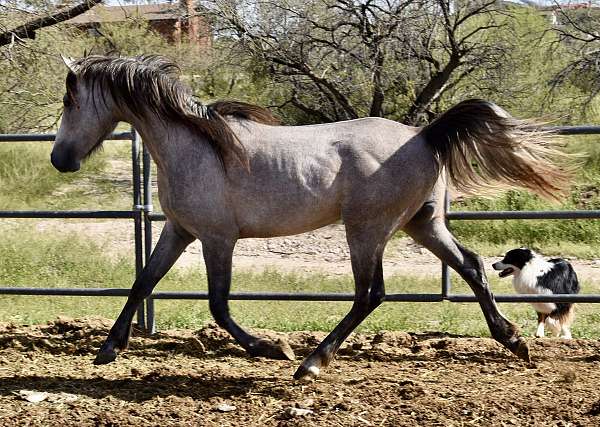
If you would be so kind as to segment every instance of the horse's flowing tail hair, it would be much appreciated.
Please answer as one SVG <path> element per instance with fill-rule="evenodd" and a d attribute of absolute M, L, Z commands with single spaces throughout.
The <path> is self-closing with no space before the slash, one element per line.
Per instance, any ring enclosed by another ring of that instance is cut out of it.
<path fill-rule="evenodd" d="M 535 123 L 516 119 L 495 104 L 484 100 L 474 99 L 461 102 L 440 116 L 422 130 L 422 134 L 437 157 L 440 168 L 445 167 L 454 188 L 465 193 L 472 193 L 477 189 L 497 189 L 501 183 L 516 187 L 526 188 L 548 199 L 559 200 L 568 189 L 571 174 L 570 169 L 570 156 L 556 149 L 557 139 L 555 132 L 541 130 Z"/>

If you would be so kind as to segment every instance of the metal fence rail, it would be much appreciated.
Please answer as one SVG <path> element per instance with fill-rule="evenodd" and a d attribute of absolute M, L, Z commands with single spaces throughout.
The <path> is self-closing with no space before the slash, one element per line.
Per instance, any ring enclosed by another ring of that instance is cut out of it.
<path fill-rule="evenodd" d="M 140 143 L 136 132 L 132 129 L 128 132 L 114 132 L 106 139 L 111 140 L 130 140 L 132 145 L 132 168 L 133 206 L 132 210 L 114 211 L 116 210 L 60 211 L 36 210 L 8 210 L 0 211 L 0 218 L 76 219 L 133 219 L 134 227 L 134 243 L 136 276 L 140 274 L 143 268 L 142 249 L 142 219 L 143 214 L 139 204 L 141 199 L 140 192 L 141 185 L 140 168 Z M 34 288 L 12 287 L 0 287 L 0 295 L 46 295 L 69 296 L 128 296 L 129 288 L 115 289 L 63 288 Z M 0 143 L 55 141 L 56 134 L 0 134 Z M 146 328 L 146 317 L 143 305 L 137 312 L 137 322 L 140 327 Z"/>
<path fill-rule="evenodd" d="M 151 157 L 146 149 L 141 150 L 137 134 L 133 131 L 113 134 L 110 139 L 128 139 L 132 140 L 133 209 L 128 211 L 0 211 L 0 218 L 57 218 L 134 219 L 136 276 L 140 273 L 152 250 L 152 222 L 166 220 L 162 213 L 153 213 L 151 177 Z M 560 219 L 600 219 L 600 210 L 542 211 L 496 211 L 478 212 L 449 210 L 449 198 L 446 196 L 446 221 L 457 220 Z M 58 288 L 12 287 L 0 287 L 0 295 L 35 295 L 123 297 L 129 295 L 129 288 Z M 475 295 L 451 294 L 450 270 L 447 265 L 442 264 L 440 293 L 410 293 L 386 295 L 385 302 L 477 302 Z M 355 295 L 348 293 L 293 293 L 271 292 L 242 292 L 230 294 L 231 300 L 302 301 L 352 301 Z M 138 325 L 152 332 L 155 332 L 155 319 L 154 300 L 166 299 L 207 300 L 208 296 L 207 292 L 180 292 L 158 291 L 152 294 L 138 313 Z M 509 295 L 495 295 L 497 302 L 561 302 L 600 303 L 600 294 L 560 295 Z M 600 126 L 567 126 L 548 128 L 562 135 L 600 135 Z M 34 135 L 22 134 L 10 135 L 0 134 L 0 142 L 39 141 L 53 141 L 56 136 L 51 134 Z"/>

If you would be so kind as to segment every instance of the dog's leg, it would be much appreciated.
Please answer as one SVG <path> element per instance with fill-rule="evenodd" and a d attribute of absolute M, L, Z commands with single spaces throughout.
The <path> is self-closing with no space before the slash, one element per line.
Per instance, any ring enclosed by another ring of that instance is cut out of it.
<path fill-rule="evenodd" d="M 554 318 L 550 316 L 547 316 L 546 321 L 547 326 L 551 329 L 553 337 L 559 337 L 561 330 L 561 323 L 559 319 Z"/>
<path fill-rule="evenodd" d="M 570 339 L 572 338 L 570 327 L 566 325 L 562 325 L 561 323 L 561 332 L 560 336 L 561 338 Z"/>
<path fill-rule="evenodd" d="M 574 320 L 574 305 L 570 305 L 567 313 L 560 320 L 561 332 L 560 337 L 567 339 L 571 339 L 572 337 L 570 328 Z"/>
<path fill-rule="evenodd" d="M 537 312 L 538 318 L 538 324 L 535 336 L 537 338 L 544 338 L 545 336 L 545 323 L 547 315 L 544 313 Z"/>

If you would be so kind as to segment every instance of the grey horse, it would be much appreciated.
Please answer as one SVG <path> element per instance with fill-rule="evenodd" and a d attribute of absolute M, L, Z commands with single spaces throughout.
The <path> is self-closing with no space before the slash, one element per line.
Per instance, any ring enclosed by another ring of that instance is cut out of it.
<path fill-rule="evenodd" d="M 293 351 L 286 343 L 274 342 L 249 334 L 230 317 L 228 306 L 234 245 L 238 239 L 291 235 L 312 230 L 342 219 L 345 226 L 355 284 L 355 299 L 350 311 L 295 372 L 295 379 L 313 380 L 332 359 L 344 340 L 385 298 L 382 257 L 387 242 L 397 230 L 403 230 L 458 272 L 474 291 L 493 337 L 518 357 L 529 361 L 529 350 L 517 327 L 501 314 L 488 285 L 481 257 L 460 245 L 445 226 L 443 204 L 446 180 L 461 191 L 512 186 L 524 187 L 549 198 L 558 198 L 568 185 L 569 175 L 559 150 L 553 148 L 554 137 L 512 117 L 493 103 L 481 100 L 462 101 L 425 127 L 411 127 L 381 118 L 365 118 L 335 123 L 303 126 L 279 126 L 268 110 L 240 102 L 219 102 L 204 106 L 180 80 L 177 65 L 165 58 L 153 55 L 130 58 L 90 56 L 75 60 L 64 58 L 68 69 L 63 115 L 50 160 L 60 172 L 78 171 L 81 161 L 97 148 L 121 120 L 132 124 L 140 133 L 157 166 L 160 204 L 167 220 L 149 262 L 134 283 L 127 302 L 98 353 L 94 364 L 111 363 L 127 346 L 134 312 L 193 240 L 201 240 L 208 278 L 209 306 L 214 319 L 252 356 L 294 359 Z"/>

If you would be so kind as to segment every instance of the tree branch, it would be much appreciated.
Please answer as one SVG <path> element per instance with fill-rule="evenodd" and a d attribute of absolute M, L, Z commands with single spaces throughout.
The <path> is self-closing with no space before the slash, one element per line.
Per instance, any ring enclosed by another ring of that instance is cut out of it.
<path fill-rule="evenodd" d="M 84 2 L 67 9 L 62 9 L 50 15 L 35 19 L 13 29 L 0 33 L 0 47 L 11 43 L 15 39 L 35 39 L 36 33 L 35 35 L 36 30 L 53 25 L 68 20 L 85 12 L 104 0 L 85 0 Z"/>

